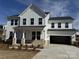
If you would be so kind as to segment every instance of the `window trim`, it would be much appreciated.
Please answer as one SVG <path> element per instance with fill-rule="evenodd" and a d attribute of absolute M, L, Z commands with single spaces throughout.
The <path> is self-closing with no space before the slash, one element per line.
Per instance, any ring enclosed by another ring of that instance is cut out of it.
<path fill-rule="evenodd" d="M 23 25 L 26 25 L 26 18 L 24 18 L 23 21 Z"/>
<path fill-rule="evenodd" d="M 54 28 L 55 27 L 55 23 L 51 23 L 51 28 Z"/>
<path fill-rule="evenodd" d="M 69 23 L 67 21 L 65 24 L 65 28 L 69 28 Z"/>
<path fill-rule="evenodd" d="M 34 25 L 34 18 L 31 18 L 31 23 L 29 24 Z"/>
<path fill-rule="evenodd" d="M 15 20 L 15 25 L 18 25 L 18 20 Z"/>
<path fill-rule="evenodd" d="M 42 18 L 39 18 L 39 25 L 42 25 Z M 41 20 L 41 21 L 40 22 L 40 20 Z"/>
<path fill-rule="evenodd" d="M 14 25 L 14 20 L 11 20 L 11 25 Z"/>
<path fill-rule="evenodd" d="M 58 28 L 61 28 L 61 23 L 59 21 L 58 26 Z"/>

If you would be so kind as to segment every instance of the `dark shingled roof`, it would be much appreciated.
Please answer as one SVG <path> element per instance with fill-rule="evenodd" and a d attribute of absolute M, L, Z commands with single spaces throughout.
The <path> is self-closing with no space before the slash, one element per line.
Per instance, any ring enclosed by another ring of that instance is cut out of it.
<path fill-rule="evenodd" d="M 15 15 L 11 15 L 14 16 L 18 16 L 19 14 Z"/>
<path fill-rule="evenodd" d="M 32 8 L 32 10 L 33 10 L 39 14 L 41 16 L 45 17 L 45 15 L 44 11 L 39 8 L 39 7 L 34 4 L 31 4 L 30 8 Z"/>
<path fill-rule="evenodd" d="M 20 15 L 24 14 L 24 13 L 30 8 L 37 13 L 44 18 L 46 16 L 44 11 L 42 10 L 34 4 L 30 4 Z"/>
<path fill-rule="evenodd" d="M 69 16 L 64 16 L 66 17 L 50 17 L 49 20 L 73 20 L 75 19 Z"/>
<path fill-rule="evenodd" d="M 75 29 L 48 29 L 48 31 L 78 31 Z"/>

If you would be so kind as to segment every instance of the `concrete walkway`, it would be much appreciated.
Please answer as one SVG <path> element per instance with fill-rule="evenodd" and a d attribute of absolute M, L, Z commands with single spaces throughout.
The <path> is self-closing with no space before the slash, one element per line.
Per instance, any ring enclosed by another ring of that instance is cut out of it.
<path fill-rule="evenodd" d="M 73 46 L 65 45 L 61 45 L 57 44 L 59 45 L 55 44 L 52 44 L 46 47 L 42 50 L 41 49 L 41 53 L 40 51 L 35 57 L 34 55 L 33 59 L 79 59 L 79 48 Z"/>

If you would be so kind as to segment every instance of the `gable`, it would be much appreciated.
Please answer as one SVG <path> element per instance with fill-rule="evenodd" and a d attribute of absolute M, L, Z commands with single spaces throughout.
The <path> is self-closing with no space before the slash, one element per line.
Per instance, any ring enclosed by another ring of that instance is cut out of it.
<path fill-rule="evenodd" d="M 26 12 L 19 16 L 22 18 L 29 18 L 27 19 L 34 18 L 39 18 L 43 16 L 41 16 L 35 12 L 31 9 L 29 8 Z"/>
<path fill-rule="evenodd" d="M 19 16 L 21 16 L 27 13 L 28 14 L 34 12 L 38 14 L 40 16 L 44 18 L 45 17 L 45 13 L 39 8 L 36 6 L 32 4 L 28 7 L 26 7 L 28 8 L 24 10 Z M 30 9 L 31 11 L 28 13 L 28 12 Z"/>

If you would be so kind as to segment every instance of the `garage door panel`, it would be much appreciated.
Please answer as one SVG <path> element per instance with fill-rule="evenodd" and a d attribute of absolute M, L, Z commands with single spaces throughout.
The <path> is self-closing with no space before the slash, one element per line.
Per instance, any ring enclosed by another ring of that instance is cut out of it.
<path fill-rule="evenodd" d="M 71 37 L 69 36 L 50 36 L 50 43 L 63 44 L 70 44 L 71 42 Z"/>

